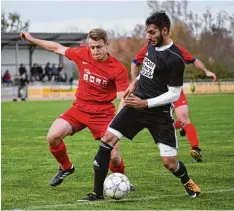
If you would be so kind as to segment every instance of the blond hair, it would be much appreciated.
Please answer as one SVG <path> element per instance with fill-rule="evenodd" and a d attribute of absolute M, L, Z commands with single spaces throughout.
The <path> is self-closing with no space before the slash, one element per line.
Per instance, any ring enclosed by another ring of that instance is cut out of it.
<path fill-rule="evenodd" d="M 106 31 L 100 28 L 94 28 L 96 29 L 92 29 L 88 34 L 88 37 L 86 38 L 89 38 L 93 40 L 97 41 L 101 39 L 104 41 L 105 44 L 107 41 L 107 35 Z"/>

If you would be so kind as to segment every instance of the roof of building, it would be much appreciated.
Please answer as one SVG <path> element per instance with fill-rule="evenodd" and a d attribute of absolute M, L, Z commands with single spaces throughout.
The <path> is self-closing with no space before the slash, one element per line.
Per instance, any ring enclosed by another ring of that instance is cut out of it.
<path fill-rule="evenodd" d="M 34 37 L 40 39 L 48 40 L 57 42 L 58 43 L 65 45 L 71 45 L 77 43 L 79 43 L 87 38 L 87 33 L 29 33 Z M 20 33 L 12 32 L 14 33 L 1 33 L 1 47 L 4 48 L 14 48 L 16 47 L 16 43 L 18 43 L 19 47 L 22 48 L 29 48 L 32 44 L 29 43 L 20 39 Z"/>

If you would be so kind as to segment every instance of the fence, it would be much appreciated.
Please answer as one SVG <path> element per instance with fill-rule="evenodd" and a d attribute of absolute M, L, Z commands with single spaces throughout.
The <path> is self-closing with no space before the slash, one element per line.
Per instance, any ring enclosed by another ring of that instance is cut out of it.
<path fill-rule="evenodd" d="M 27 97 L 29 100 L 33 100 L 60 99 L 74 99 L 75 97 L 75 93 L 77 89 L 77 85 L 61 84 L 42 84 L 38 83 L 33 85 L 31 83 L 27 88 Z M 6 87 L 8 86 L 3 87 L 2 85 L 1 94 L 2 101 L 8 101 L 18 97 L 18 87 L 16 86 Z"/>
<path fill-rule="evenodd" d="M 74 85 L 50 84 L 46 84 L 46 85 L 42 83 L 42 84 L 33 85 L 29 85 L 28 88 L 28 99 L 31 100 L 35 100 L 58 99 L 73 99 L 75 98 L 75 94 L 77 87 L 77 85 L 72 84 Z M 234 93 L 234 81 L 219 81 L 217 82 L 188 82 L 184 83 L 183 88 L 185 94 L 211 94 L 230 93 Z M 2 87 L 1 92 L 1 97 L 3 101 L 6 100 L 12 100 L 12 99 L 17 97 L 18 93 L 18 87 Z"/>
<path fill-rule="evenodd" d="M 222 81 L 220 80 L 216 82 L 190 82 L 184 83 L 183 88 L 184 92 L 187 94 L 210 94 L 229 93 L 234 93 L 234 81 Z"/>

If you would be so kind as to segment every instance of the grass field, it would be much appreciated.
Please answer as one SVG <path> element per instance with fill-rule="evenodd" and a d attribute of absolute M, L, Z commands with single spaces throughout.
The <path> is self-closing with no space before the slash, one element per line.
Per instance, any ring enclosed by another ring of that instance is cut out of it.
<path fill-rule="evenodd" d="M 68 210 L 116 210 L 136 210 L 158 209 L 163 210 L 176 209 L 229 210 L 234 209 L 234 125 L 234 95 L 208 95 L 206 96 L 188 96 L 190 107 L 191 118 L 198 131 L 201 146 L 205 162 L 197 163 L 190 157 L 189 152 L 190 147 L 186 138 L 179 137 L 179 157 L 186 165 L 191 177 L 199 184 L 203 192 L 200 198 L 194 199 L 189 198 L 178 179 L 171 175 L 161 164 L 158 150 L 148 132 L 144 131 L 137 135 L 133 142 L 121 140 L 121 151 L 126 165 L 127 175 L 132 183 L 136 185 L 137 190 L 131 193 L 123 200 L 118 201 L 106 200 L 102 202 L 86 203 L 76 201 L 92 190 L 93 178 L 92 162 L 99 144 L 92 137 L 87 129 L 71 137 L 65 138 L 69 155 L 76 168 L 76 172 L 67 178 L 61 186 L 55 188 L 48 185 L 52 177 L 57 171 L 57 164 L 50 154 L 46 140 L 47 131 L 53 120 L 71 105 L 71 101 L 17 102 L 2 102 L 2 182 L 2 198 L 1 203 L 2 209 L 28 209 L 53 210 L 57 209 Z"/>

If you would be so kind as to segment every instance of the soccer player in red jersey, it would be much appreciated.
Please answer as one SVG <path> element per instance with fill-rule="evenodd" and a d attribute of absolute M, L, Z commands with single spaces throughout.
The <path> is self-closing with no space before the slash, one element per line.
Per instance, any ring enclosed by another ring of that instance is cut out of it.
<path fill-rule="evenodd" d="M 188 102 L 184 94 L 183 90 L 182 89 L 180 96 L 180 98 L 175 102 L 174 103 L 174 107 L 177 119 L 174 125 L 176 129 L 180 129 L 180 132 L 181 136 L 185 136 L 185 133 L 190 143 L 191 147 L 190 153 L 193 158 L 198 162 L 202 161 L 201 150 L 199 147 L 199 143 L 197 134 L 196 130 L 194 126 L 191 122 L 189 116 Z M 190 64 L 192 63 L 196 68 L 205 72 L 205 73 L 208 77 L 212 77 L 213 81 L 217 80 L 216 79 L 216 75 L 213 72 L 209 71 L 201 61 L 193 56 L 185 50 L 182 46 L 178 45 L 177 46 L 181 53 L 186 64 Z M 132 82 L 136 78 L 139 72 L 138 67 L 139 66 L 143 63 L 143 60 L 147 52 L 148 44 L 146 44 L 132 60 L 131 68 L 131 72 Z"/>
<path fill-rule="evenodd" d="M 21 32 L 21 39 L 26 40 L 44 49 L 64 56 L 76 63 L 80 73 L 79 86 L 76 93 L 76 100 L 70 108 L 56 119 L 50 128 L 47 137 L 50 151 L 60 165 L 58 173 L 55 175 L 50 183 L 51 186 L 56 186 L 62 183 L 64 178 L 74 172 L 75 169 L 67 154 L 65 144 L 63 140 L 66 136 L 71 135 L 88 127 L 96 140 L 100 140 L 104 135 L 110 122 L 115 115 L 115 107 L 112 102 L 116 97 L 117 94 L 121 99 L 123 96 L 125 91 L 129 84 L 129 80 L 127 71 L 124 65 L 114 57 L 108 54 L 108 42 L 106 32 L 102 29 L 97 28 L 90 31 L 88 35 L 88 46 L 73 47 L 66 47 L 55 42 L 33 38 L 28 32 Z M 109 167 L 112 172 L 124 173 L 124 164 L 119 152 L 119 145 L 112 152 L 111 156 L 110 167 Z M 123 105 L 121 100 L 118 110 L 119 112 Z"/>

